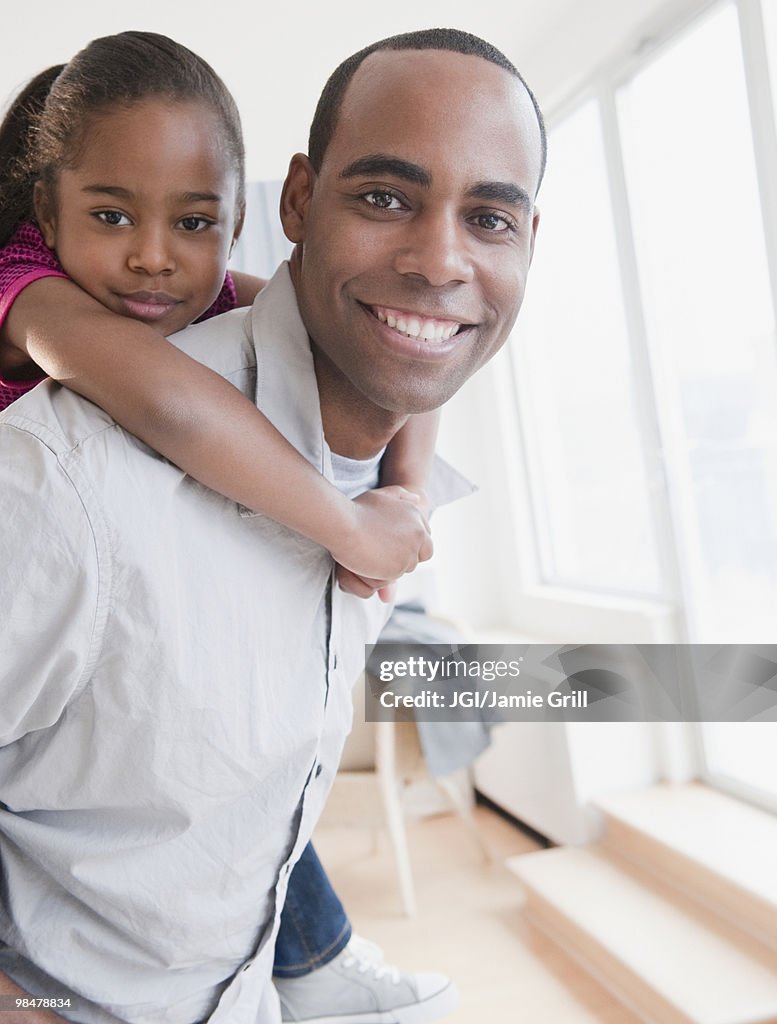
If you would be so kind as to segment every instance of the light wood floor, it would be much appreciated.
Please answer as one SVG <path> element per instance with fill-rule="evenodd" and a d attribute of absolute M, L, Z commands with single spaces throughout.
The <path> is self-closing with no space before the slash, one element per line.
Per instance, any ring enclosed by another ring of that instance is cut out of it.
<path fill-rule="evenodd" d="M 414 822 L 407 826 L 419 909 L 415 920 L 402 915 L 388 840 L 382 835 L 376 847 L 372 832 L 353 828 L 319 827 L 314 844 L 358 933 L 382 946 L 388 960 L 406 970 L 439 970 L 455 978 L 461 997 L 460 1008 L 447 1019 L 452 1024 L 636 1024 L 637 1020 L 572 961 L 526 925 L 521 916 L 522 897 L 516 878 L 504 866 L 505 858 L 537 849 L 535 842 L 491 810 L 477 806 L 476 815 L 493 855 L 493 862 L 485 865 L 474 842 L 455 815 L 444 814 Z"/>

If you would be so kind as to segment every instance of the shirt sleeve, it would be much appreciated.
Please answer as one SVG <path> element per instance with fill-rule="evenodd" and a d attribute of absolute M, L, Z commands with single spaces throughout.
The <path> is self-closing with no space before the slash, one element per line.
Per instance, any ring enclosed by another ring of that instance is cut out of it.
<path fill-rule="evenodd" d="M 12 380 L 4 378 L 0 375 L 0 411 L 4 410 L 46 378 L 42 375 L 34 378 L 19 380 Z"/>
<path fill-rule="evenodd" d="M 0 632 L 0 746 L 6 745 L 31 732 L 54 725 L 68 703 L 87 681 L 99 630 L 98 601 L 98 562 L 94 535 L 78 492 L 54 453 L 34 435 L 7 422 L 0 422 L 0 552 L 0 607 L 3 611 Z"/>
<path fill-rule="evenodd" d="M 48 249 L 38 228 L 32 224 L 24 224 L 18 228 L 7 244 L 0 249 L 0 328 L 4 323 L 13 303 L 23 289 L 33 282 L 44 277 L 67 277 L 53 252 Z M 42 373 L 25 380 L 11 380 L 0 375 L 0 412 L 46 378 Z"/>
<path fill-rule="evenodd" d="M 204 321 L 213 317 L 237 308 L 237 300 L 234 282 L 229 272 L 227 272 L 221 291 L 208 310 L 198 318 L 197 323 Z"/>
<path fill-rule="evenodd" d="M 34 281 L 47 276 L 62 277 L 66 276 L 54 252 L 47 247 L 38 228 L 32 224 L 24 224 L 18 228 L 7 244 L 0 249 L 0 327 L 2 326 L 13 303 L 22 290 Z"/>

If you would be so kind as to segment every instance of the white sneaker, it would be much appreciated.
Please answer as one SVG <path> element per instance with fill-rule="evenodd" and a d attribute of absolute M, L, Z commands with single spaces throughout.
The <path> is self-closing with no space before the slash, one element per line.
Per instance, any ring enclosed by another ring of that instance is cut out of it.
<path fill-rule="evenodd" d="M 445 975 L 434 973 L 406 974 L 384 963 L 381 950 L 374 944 L 353 934 L 350 941 L 341 953 L 328 963 L 299 978 L 273 978 L 280 999 L 283 1021 L 310 1024 L 426 1024 L 454 1011 L 458 1002 L 458 994 L 452 981 Z"/>

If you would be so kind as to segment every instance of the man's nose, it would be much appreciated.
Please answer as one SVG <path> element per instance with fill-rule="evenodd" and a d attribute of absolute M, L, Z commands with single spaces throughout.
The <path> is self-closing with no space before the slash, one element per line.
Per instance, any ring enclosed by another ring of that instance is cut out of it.
<path fill-rule="evenodd" d="M 134 232 L 128 258 L 128 266 L 134 271 L 143 272 L 151 276 L 172 272 L 175 268 L 175 260 L 172 243 L 165 226 L 157 225 L 149 225 L 144 227 L 140 227 Z"/>
<path fill-rule="evenodd" d="M 396 268 L 400 273 L 420 275 L 431 285 L 439 287 L 455 283 L 468 283 L 473 279 L 474 269 L 470 247 L 472 239 L 465 223 L 452 211 L 443 210 L 425 212 L 417 215 L 407 226 L 407 233 L 396 255 Z"/>

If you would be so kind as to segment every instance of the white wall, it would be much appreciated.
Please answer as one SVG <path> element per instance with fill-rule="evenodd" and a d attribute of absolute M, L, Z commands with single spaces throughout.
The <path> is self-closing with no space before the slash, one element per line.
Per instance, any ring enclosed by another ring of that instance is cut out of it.
<path fill-rule="evenodd" d="M 624 53 L 638 53 L 664 34 L 667 26 L 690 15 L 704 5 L 704 0 L 586 0 L 562 11 L 553 25 L 548 27 L 525 56 L 521 69 L 541 100 L 546 113 L 552 116 L 554 110 L 598 68 Z"/>
<path fill-rule="evenodd" d="M 523 70 L 542 102 L 554 98 L 573 74 L 599 60 L 661 3 L 657 0 L 591 0 L 576 4 L 571 0 L 423 0 L 396 0 L 389 5 L 365 5 L 355 0 L 288 4 L 238 0 L 216 5 L 209 0 L 137 0 L 131 5 L 95 0 L 73 0 L 65 6 L 58 0 L 39 0 L 34 4 L 17 4 L 4 23 L 0 53 L 0 103 L 4 101 L 38 70 L 66 60 L 93 37 L 129 29 L 146 29 L 168 34 L 195 50 L 212 63 L 234 93 L 243 115 L 249 159 L 249 177 L 256 180 L 283 178 L 291 153 L 305 149 L 307 128 L 324 80 L 339 62 L 360 47 L 393 33 L 437 25 L 462 28 L 488 38 Z"/>

